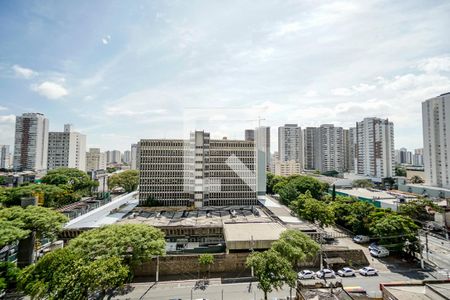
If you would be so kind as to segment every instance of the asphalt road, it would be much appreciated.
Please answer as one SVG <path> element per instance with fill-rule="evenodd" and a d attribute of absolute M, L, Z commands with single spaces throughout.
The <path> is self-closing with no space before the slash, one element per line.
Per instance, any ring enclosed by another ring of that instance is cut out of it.
<path fill-rule="evenodd" d="M 157 284 L 152 283 L 143 283 L 133 284 L 133 290 L 129 293 L 125 295 L 112 298 L 115 299 L 144 299 L 148 300 L 153 299 L 191 299 L 191 291 L 193 299 L 226 300 L 254 299 L 262 299 L 263 293 L 257 289 L 257 283 L 220 284 L 220 280 L 212 279 L 210 285 L 204 290 L 198 289 L 194 289 L 195 281 L 162 282 Z M 365 289 L 370 296 L 380 296 L 379 284 L 383 282 L 404 281 L 431 279 L 436 279 L 437 273 L 424 272 L 420 270 L 406 270 L 403 272 L 384 272 L 376 276 L 365 277 L 358 274 L 355 277 L 327 279 L 330 282 L 341 281 L 344 286 L 359 286 Z M 281 297 L 286 298 L 289 294 L 289 288 L 285 287 L 284 289 L 270 293 L 268 298 Z M 314 282 L 320 280 L 301 280 L 306 284 L 314 284 Z"/>
<path fill-rule="evenodd" d="M 438 238 L 428 234 L 428 255 L 424 246 L 424 248 L 423 255 L 424 259 L 428 259 L 429 261 L 433 263 L 442 270 L 450 270 L 450 241 Z M 423 245 L 425 245 L 426 240 L 425 236 L 421 236 L 421 241 Z"/>

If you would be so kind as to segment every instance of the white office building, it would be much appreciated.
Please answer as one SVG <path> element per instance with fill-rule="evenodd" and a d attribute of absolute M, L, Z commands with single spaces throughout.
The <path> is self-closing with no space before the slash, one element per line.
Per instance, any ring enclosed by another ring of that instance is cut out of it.
<path fill-rule="evenodd" d="M 303 144 L 302 129 L 296 124 L 286 124 L 278 128 L 278 150 L 280 161 L 295 161 L 301 164 L 301 169 L 303 169 Z"/>
<path fill-rule="evenodd" d="M 423 154 L 423 148 L 417 148 L 419 149 L 415 149 L 413 156 L 413 165 L 416 166 L 422 166 L 424 165 Z"/>
<path fill-rule="evenodd" d="M 450 189 L 450 93 L 446 93 L 439 96 L 426 100 L 422 104 L 423 138 L 423 146 L 424 144 L 423 154 L 426 182 L 428 185 Z"/>
<path fill-rule="evenodd" d="M 35 171 L 39 172 L 47 170 L 48 142 L 48 136 L 49 120 L 40 113 L 25 113 L 21 116 L 16 116 L 15 138 L 14 149 L 14 159 L 13 166 L 15 171 Z"/>
<path fill-rule="evenodd" d="M 212 140 L 209 133 L 202 131 L 193 132 L 189 140 L 175 139 L 144 139 L 139 142 L 140 180 L 139 199 L 141 203 L 153 199 L 166 206 L 196 206 L 253 205 L 257 205 L 257 188 L 256 155 L 254 142 L 239 140 Z"/>
<path fill-rule="evenodd" d="M 121 162 L 121 152 L 117 150 L 113 150 L 111 151 L 106 151 L 107 164 L 120 164 Z"/>
<path fill-rule="evenodd" d="M 8 145 L 0 145 L 0 168 L 3 169 L 10 169 L 12 166 L 10 164 L 11 159 L 10 158 L 11 155 L 10 150 L 10 146 Z"/>
<path fill-rule="evenodd" d="M 374 177 L 381 178 L 391 177 L 394 176 L 395 159 L 394 142 L 394 124 L 387 119 L 373 118 L 366 118 L 362 121 L 357 123 L 356 129 L 357 133 L 357 166 L 356 164 L 357 174 Z"/>
<path fill-rule="evenodd" d="M 75 168 L 86 172 L 86 135 L 72 131 L 72 126 L 69 124 L 65 124 L 63 132 L 49 132 L 48 141 L 48 170 L 50 170 L 62 167 Z"/>

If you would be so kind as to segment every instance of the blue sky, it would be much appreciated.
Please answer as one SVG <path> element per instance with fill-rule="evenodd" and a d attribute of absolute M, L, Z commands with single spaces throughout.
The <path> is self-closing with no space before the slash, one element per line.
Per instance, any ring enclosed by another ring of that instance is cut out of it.
<path fill-rule="evenodd" d="M 213 137 L 243 138 L 244 129 L 256 126 L 258 118 L 264 118 L 260 124 L 271 126 L 273 136 L 272 151 L 276 146 L 276 128 L 286 123 L 297 123 L 303 127 L 331 123 L 349 128 L 366 116 L 389 117 L 395 124 L 396 147 L 422 147 L 421 118 L 421 101 L 450 91 L 450 1 L 442 1 L 205 1 L 0 1 L 0 144 L 12 144 L 14 136 L 14 116 L 26 112 L 42 112 L 49 118 L 51 131 L 62 130 L 64 123 L 72 123 L 77 130 L 86 134 L 88 146 L 124 150 L 141 138 L 180 137 L 193 128 L 210 130 Z"/>

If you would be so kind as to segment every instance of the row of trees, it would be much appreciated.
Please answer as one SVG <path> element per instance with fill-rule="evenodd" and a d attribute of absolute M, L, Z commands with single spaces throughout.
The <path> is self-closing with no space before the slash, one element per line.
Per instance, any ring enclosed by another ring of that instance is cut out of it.
<path fill-rule="evenodd" d="M 320 248 L 318 244 L 307 235 L 297 230 L 286 230 L 280 236 L 279 240 L 275 241 L 269 250 L 262 252 L 253 252 L 247 259 L 246 266 L 254 270 L 254 275 L 258 280 L 258 286 L 264 293 L 264 299 L 267 299 L 267 295 L 275 289 L 277 290 L 286 284 L 293 288 L 295 287 L 297 275 L 296 271 L 299 263 L 308 260 L 313 259 L 317 254 Z"/>

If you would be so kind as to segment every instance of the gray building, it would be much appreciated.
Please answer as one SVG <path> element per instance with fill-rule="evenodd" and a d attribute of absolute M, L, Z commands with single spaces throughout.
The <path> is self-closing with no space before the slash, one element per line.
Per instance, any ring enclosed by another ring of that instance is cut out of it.
<path fill-rule="evenodd" d="M 246 129 L 245 132 L 245 140 L 248 141 L 255 141 L 255 130 L 253 129 Z"/>
<path fill-rule="evenodd" d="M 296 124 L 286 124 L 278 128 L 278 149 L 279 157 L 280 161 L 293 161 L 297 162 L 301 164 L 301 169 L 303 169 L 303 144 L 302 129 Z"/>
<path fill-rule="evenodd" d="M 3 169 L 9 169 L 13 166 L 10 165 L 10 155 L 11 157 L 10 150 L 10 146 L 8 145 L 0 145 L 0 168 Z"/>
<path fill-rule="evenodd" d="M 423 143 L 424 147 L 423 154 L 426 182 L 428 185 L 450 189 L 450 93 L 446 93 L 427 100 L 422 103 L 423 137 Z"/>
<path fill-rule="evenodd" d="M 254 142 L 238 140 L 212 140 L 209 133 L 202 131 L 193 132 L 189 140 L 175 139 L 142 139 L 139 144 L 139 157 L 140 179 L 139 201 L 143 204 L 147 201 L 154 200 L 165 206 L 193 206 L 197 207 L 208 206 L 239 205 L 257 205 L 257 187 L 256 154 Z"/>
<path fill-rule="evenodd" d="M 36 171 L 40 172 L 47 170 L 48 146 L 48 135 L 49 121 L 42 113 L 25 113 L 21 116 L 16 116 L 16 118 L 14 152 L 14 170 L 19 171 Z"/>

